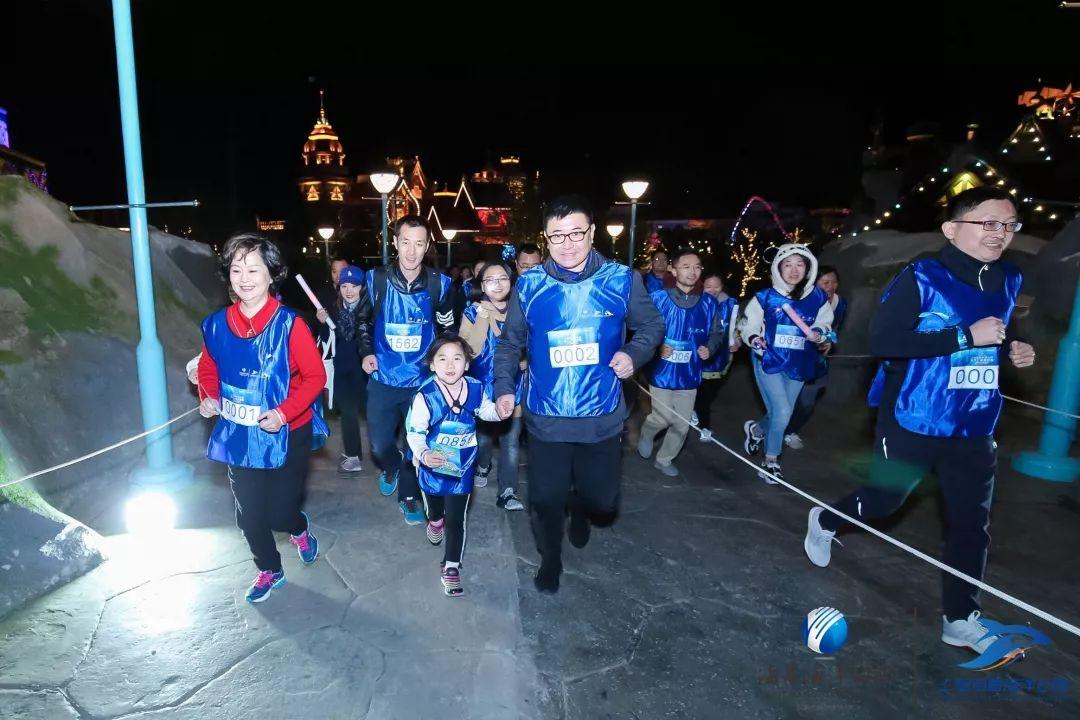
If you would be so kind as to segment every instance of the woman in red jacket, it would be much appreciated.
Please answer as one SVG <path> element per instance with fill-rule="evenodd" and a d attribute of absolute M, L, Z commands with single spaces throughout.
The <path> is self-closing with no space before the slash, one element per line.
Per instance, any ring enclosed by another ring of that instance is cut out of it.
<path fill-rule="evenodd" d="M 208 445 L 207 458 L 227 464 L 235 501 L 237 522 L 247 540 L 259 572 L 246 597 L 249 602 L 260 602 L 286 581 L 273 535 L 274 531 L 288 532 L 304 564 L 311 564 L 318 556 L 318 540 L 310 531 L 306 514 L 301 511 L 314 436 L 326 437 L 326 426 L 315 404 L 327 379 L 320 354 L 306 323 L 272 296 L 272 289 L 287 277 L 287 269 L 276 246 L 262 235 L 246 232 L 229 238 L 222 252 L 220 270 L 236 295 L 237 301 L 202 321 L 204 345 L 197 372 L 203 417 L 218 416 Z"/>

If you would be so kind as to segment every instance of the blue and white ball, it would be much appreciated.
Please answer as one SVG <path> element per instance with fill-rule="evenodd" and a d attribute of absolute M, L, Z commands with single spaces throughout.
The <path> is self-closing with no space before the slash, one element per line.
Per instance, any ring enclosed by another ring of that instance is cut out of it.
<path fill-rule="evenodd" d="M 833 654 L 840 650 L 846 641 L 848 633 L 848 627 L 844 615 L 836 609 L 828 607 L 822 607 L 812 610 L 804 619 L 802 627 L 803 640 L 810 649 L 819 654 Z"/>

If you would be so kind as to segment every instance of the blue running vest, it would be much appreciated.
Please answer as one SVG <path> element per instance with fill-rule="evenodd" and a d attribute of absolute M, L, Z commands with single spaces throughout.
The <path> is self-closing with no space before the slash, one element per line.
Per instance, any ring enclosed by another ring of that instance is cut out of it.
<path fill-rule="evenodd" d="M 418 386 L 430 376 L 430 369 L 424 361 L 425 356 L 435 339 L 437 332 L 434 323 L 434 305 L 440 298 L 432 298 L 426 289 L 410 294 L 400 293 L 387 278 L 381 308 L 373 308 L 376 316 L 372 331 L 373 352 L 378 362 L 378 369 L 371 376 L 374 380 L 390 386 L 406 388 Z M 365 282 L 371 303 L 376 303 L 375 272 L 373 268 L 367 271 Z M 441 276 L 441 291 L 445 295 L 450 285 L 449 277 Z"/>
<path fill-rule="evenodd" d="M 646 290 L 650 295 L 658 290 L 664 289 L 664 282 L 662 278 L 657 278 L 651 271 L 644 274 L 643 280 Z"/>
<path fill-rule="evenodd" d="M 900 425 L 911 432 L 938 437 L 980 437 L 993 435 L 1000 413 L 1002 402 L 999 387 L 1000 346 L 961 349 L 948 356 L 908 359 L 906 374 L 897 398 L 893 414 Z M 910 264 L 922 300 L 917 330 L 929 332 L 955 327 L 968 327 L 984 317 L 995 316 L 1009 323 L 1022 282 L 1022 274 L 1014 265 L 1002 263 L 1006 277 L 1002 291 L 990 294 L 959 280 L 937 259 L 924 259 Z M 878 405 L 884 386 L 884 362 L 879 368 L 868 398 L 872 406 Z M 890 294 L 887 288 L 882 300 Z"/>
<path fill-rule="evenodd" d="M 489 328 L 484 344 L 480 352 L 471 360 L 467 371 L 468 375 L 477 379 L 484 385 L 485 392 L 493 397 L 494 370 L 494 356 L 497 339 L 493 330 Z M 476 323 L 479 308 L 475 305 L 471 305 L 465 309 L 463 316 L 472 323 Z M 515 402 L 520 403 L 523 374 L 519 372 Z M 501 332 L 506 322 L 505 321 L 497 323 Z"/>
<path fill-rule="evenodd" d="M 448 463 L 435 470 L 419 463 L 417 474 L 420 486 L 424 493 L 432 495 L 468 494 L 472 491 L 477 451 L 476 426 L 476 414 L 482 403 L 484 392 L 482 383 L 466 375 L 467 393 L 461 413 L 454 413 L 444 397 L 441 389 L 433 376 L 417 389 L 425 402 L 431 416 L 427 434 L 427 445 L 430 450 L 437 451 L 448 459 Z"/>
<path fill-rule="evenodd" d="M 789 303 L 805 323 L 812 328 L 818 313 L 827 300 L 827 294 L 816 286 L 810 293 L 800 300 L 793 300 L 770 288 L 757 292 L 756 297 L 763 310 L 765 339 L 768 344 L 761 357 L 762 370 L 769 374 L 782 373 L 794 380 L 804 381 L 813 379 L 819 355 L 815 344 L 810 341 L 784 311 L 782 306 Z"/>
<path fill-rule="evenodd" d="M 674 390 L 695 389 L 701 385 L 703 362 L 698 354 L 698 346 L 707 346 L 710 333 L 720 307 L 713 297 L 704 293 L 692 308 L 682 308 L 673 301 L 665 289 L 650 294 L 652 299 L 664 321 L 666 329 L 663 344 L 673 347 L 673 354 L 668 358 L 656 357 L 647 367 L 646 372 L 652 385 L 659 388 Z"/>
<path fill-rule="evenodd" d="M 702 372 L 716 373 L 721 372 L 725 369 L 730 359 L 731 353 L 729 346 L 730 328 L 733 314 L 737 307 L 737 302 L 735 298 L 728 297 L 722 302 L 718 303 L 724 341 L 720 349 L 707 361 L 703 364 Z"/>
<path fill-rule="evenodd" d="M 625 320 L 629 303 L 632 270 L 624 265 L 606 261 L 592 276 L 576 283 L 563 283 L 544 271 L 524 273 L 517 281 L 518 299 L 528 327 L 528 378 L 525 405 L 535 415 L 565 417 L 593 417 L 614 413 L 619 405 L 622 390 L 620 381 L 609 366 L 611 359 L 624 343 Z"/>
<path fill-rule="evenodd" d="M 253 338 L 239 338 L 228 326 L 225 307 L 203 320 L 202 329 L 205 344 L 218 369 L 220 414 L 211 433 L 207 453 L 210 460 L 246 468 L 269 469 L 281 467 L 284 463 L 288 446 L 289 429 L 287 423 L 276 433 L 268 433 L 258 426 L 257 419 L 263 412 L 279 406 L 287 397 L 290 375 L 288 354 L 289 336 L 297 314 L 282 305 L 274 314 L 263 331 Z M 313 449 L 321 447 L 329 433 L 318 400 L 312 406 Z"/>
<path fill-rule="evenodd" d="M 847 301 L 841 296 L 834 310 L 834 315 L 832 325 L 832 329 L 834 333 L 839 331 L 847 313 L 848 305 Z M 828 356 L 819 352 L 814 376 L 810 379 L 816 380 L 821 378 L 828 374 L 829 365 Z"/>

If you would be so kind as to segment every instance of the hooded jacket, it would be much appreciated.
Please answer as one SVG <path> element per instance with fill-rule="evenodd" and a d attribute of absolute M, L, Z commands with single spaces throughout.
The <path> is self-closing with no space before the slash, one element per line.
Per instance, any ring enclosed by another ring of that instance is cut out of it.
<path fill-rule="evenodd" d="M 782 278 L 780 270 L 781 263 L 788 257 L 798 255 L 804 258 L 808 267 L 807 277 L 798 300 L 804 298 L 814 291 L 818 266 L 816 258 L 803 244 L 785 244 L 779 247 L 771 265 L 772 288 L 782 295 L 790 297 L 793 287 Z M 748 346 L 755 337 L 762 337 L 764 330 L 764 312 L 756 296 L 752 296 L 744 305 L 738 324 L 739 335 Z M 833 309 L 831 303 L 825 302 L 819 310 L 812 327 L 820 332 L 819 342 L 824 342 L 826 334 L 830 331 L 833 319 Z M 760 357 L 762 351 L 754 350 Z"/>

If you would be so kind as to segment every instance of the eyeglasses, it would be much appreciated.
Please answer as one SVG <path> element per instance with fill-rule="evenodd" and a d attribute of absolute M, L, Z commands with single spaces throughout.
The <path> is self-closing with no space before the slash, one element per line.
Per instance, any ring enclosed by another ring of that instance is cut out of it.
<path fill-rule="evenodd" d="M 589 230 L 584 231 L 574 231 L 567 233 L 557 233 L 546 236 L 549 243 L 555 245 L 559 245 L 564 243 L 568 239 L 576 243 L 583 242 Z M 590 224 L 590 230 L 593 228 Z"/>
<path fill-rule="evenodd" d="M 501 276 L 499 277 L 487 278 L 483 280 L 483 285 L 488 286 L 498 285 L 505 284 L 509 284 L 510 278 L 506 276 Z"/>
<path fill-rule="evenodd" d="M 981 225 L 983 229 L 988 232 L 995 232 L 999 231 L 1003 228 L 1010 233 L 1014 233 L 1022 229 L 1023 223 L 1018 221 L 1004 222 L 994 220 L 984 221 L 974 221 L 954 220 L 951 222 L 967 224 Z"/>

